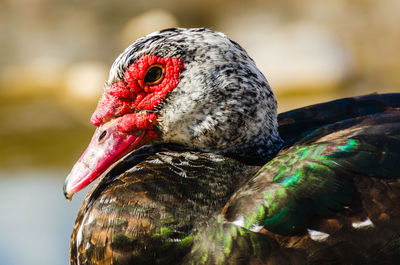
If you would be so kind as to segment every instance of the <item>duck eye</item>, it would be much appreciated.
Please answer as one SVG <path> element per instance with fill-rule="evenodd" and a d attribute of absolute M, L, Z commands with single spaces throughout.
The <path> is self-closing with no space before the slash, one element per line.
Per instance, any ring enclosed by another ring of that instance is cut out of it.
<path fill-rule="evenodd" d="M 164 74 L 164 70 L 162 66 L 158 65 L 152 65 L 147 71 L 144 79 L 144 83 L 147 85 L 154 85 L 160 83 L 163 78 Z"/>

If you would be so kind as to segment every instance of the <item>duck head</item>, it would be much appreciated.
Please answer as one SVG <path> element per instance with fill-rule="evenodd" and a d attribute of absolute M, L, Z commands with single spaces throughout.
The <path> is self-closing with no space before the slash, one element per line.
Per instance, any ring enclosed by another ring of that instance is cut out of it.
<path fill-rule="evenodd" d="M 174 28 L 156 32 L 139 39 L 127 48 L 113 63 L 103 94 L 91 119 L 91 123 L 97 128 L 89 145 L 78 161 L 65 181 L 64 194 L 68 198 L 100 176 L 114 163 L 129 153 L 144 145 L 155 143 L 172 143 L 203 151 L 242 156 L 257 155 L 261 156 L 276 152 L 281 142 L 277 129 L 277 105 L 275 97 L 266 79 L 243 48 L 223 34 L 203 28 L 193 29 Z"/>

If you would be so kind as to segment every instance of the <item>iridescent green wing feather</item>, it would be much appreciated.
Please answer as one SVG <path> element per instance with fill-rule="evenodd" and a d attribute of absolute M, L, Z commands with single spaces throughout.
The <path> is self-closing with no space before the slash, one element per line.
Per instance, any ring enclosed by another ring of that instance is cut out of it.
<path fill-rule="evenodd" d="M 356 196 L 356 178 L 363 177 L 372 177 L 384 179 L 395 179 L 400 177 L 400 168 L 398 164 L 400 160 L 400 111 L 392 110 L 378 115 L 368 115 L 346 120 L 322 127 L 316 130 L 309 132 L 292 147 L 280 151 L 276 157 L 268 162 L 255 176 L 234 195 L 228 204 L 225 213 L 227 219 L 233 222 L 241 220 L 244 228 L 253 229 L 258 226 L 262 226 L 272 232 L 287 235 L 304 231 L 312 220 L 319 216 L 327 216 L 350 205 Z"/>
<path fill-rule="evenodd" d="M 397 264 L 400 257 L 399 249 L 400 243 L 398 239 L 400 235 L 399 226 L 399 219 L 384 226 L 377 225 L 374 229 L 363 229 L 342 231 L 330 236 L 325 242 L 318 242 L 306 237 L 302 237 L 300 247 L 281 246 L 272 236 L 254 232 L 226 221 L 220 216 L 211 220 L 205 229 L 195 237 L 191 250 L 179 264 L 229 265 L 258 265 L 263 264 L 276 265 L 289 264 L 293 265 L 346 264 L 374 265 L 378 264 L 393 265 Z"/>
<path fill-rule="evenodd" d="M 226 265 L 224 264 L 239 265 L 268 264 L 306 264 L 307 254 L 303 250 L 286 248 L 279 246 L 275 239 L 266 235 L 254 232 L 226 221 L 222 215 L 210 219 L 207 225 L 194 236 L 193 244 L 190 252 L 184 258 L 180 264 L 205 265 Z"/>

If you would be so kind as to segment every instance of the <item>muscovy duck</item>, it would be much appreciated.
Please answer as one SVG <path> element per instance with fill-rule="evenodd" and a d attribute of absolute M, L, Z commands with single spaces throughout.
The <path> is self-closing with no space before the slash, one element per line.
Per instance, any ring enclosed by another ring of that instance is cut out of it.
<path fill-rule="evenodd" d="M 99 182 L 91 189 L 80 209 L 73 229 L 70 248 L 71 264 L 394 264 L 400 257 L 400 94 L 371 95 L 343 99 L 298 109 L 277 115 L 277 103 L 268 82 L 242 47 L 221 33 L 202 28 L 189 29 L 173 28 L 153 33 L 137 40 L 118 57 L 112 66 L 109 79 L 91 121 L 97 128 L 88 147 L 73 168 L 64 185 L 64 193 L 67 199 L 100 176 Z"/>

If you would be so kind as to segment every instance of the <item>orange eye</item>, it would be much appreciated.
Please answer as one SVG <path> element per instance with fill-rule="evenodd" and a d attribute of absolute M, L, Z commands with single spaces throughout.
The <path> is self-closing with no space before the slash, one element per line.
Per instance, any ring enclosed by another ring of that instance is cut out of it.
<path fill-rule="evenodd" d="M 164 68 L 160 65 L 156 65 L 158 64 L 150 66 L 145 75 L 144 80 L 144 84 L 149 85 L 154 85 L 159 84 L 162 80 L 164 76 Z"/>

